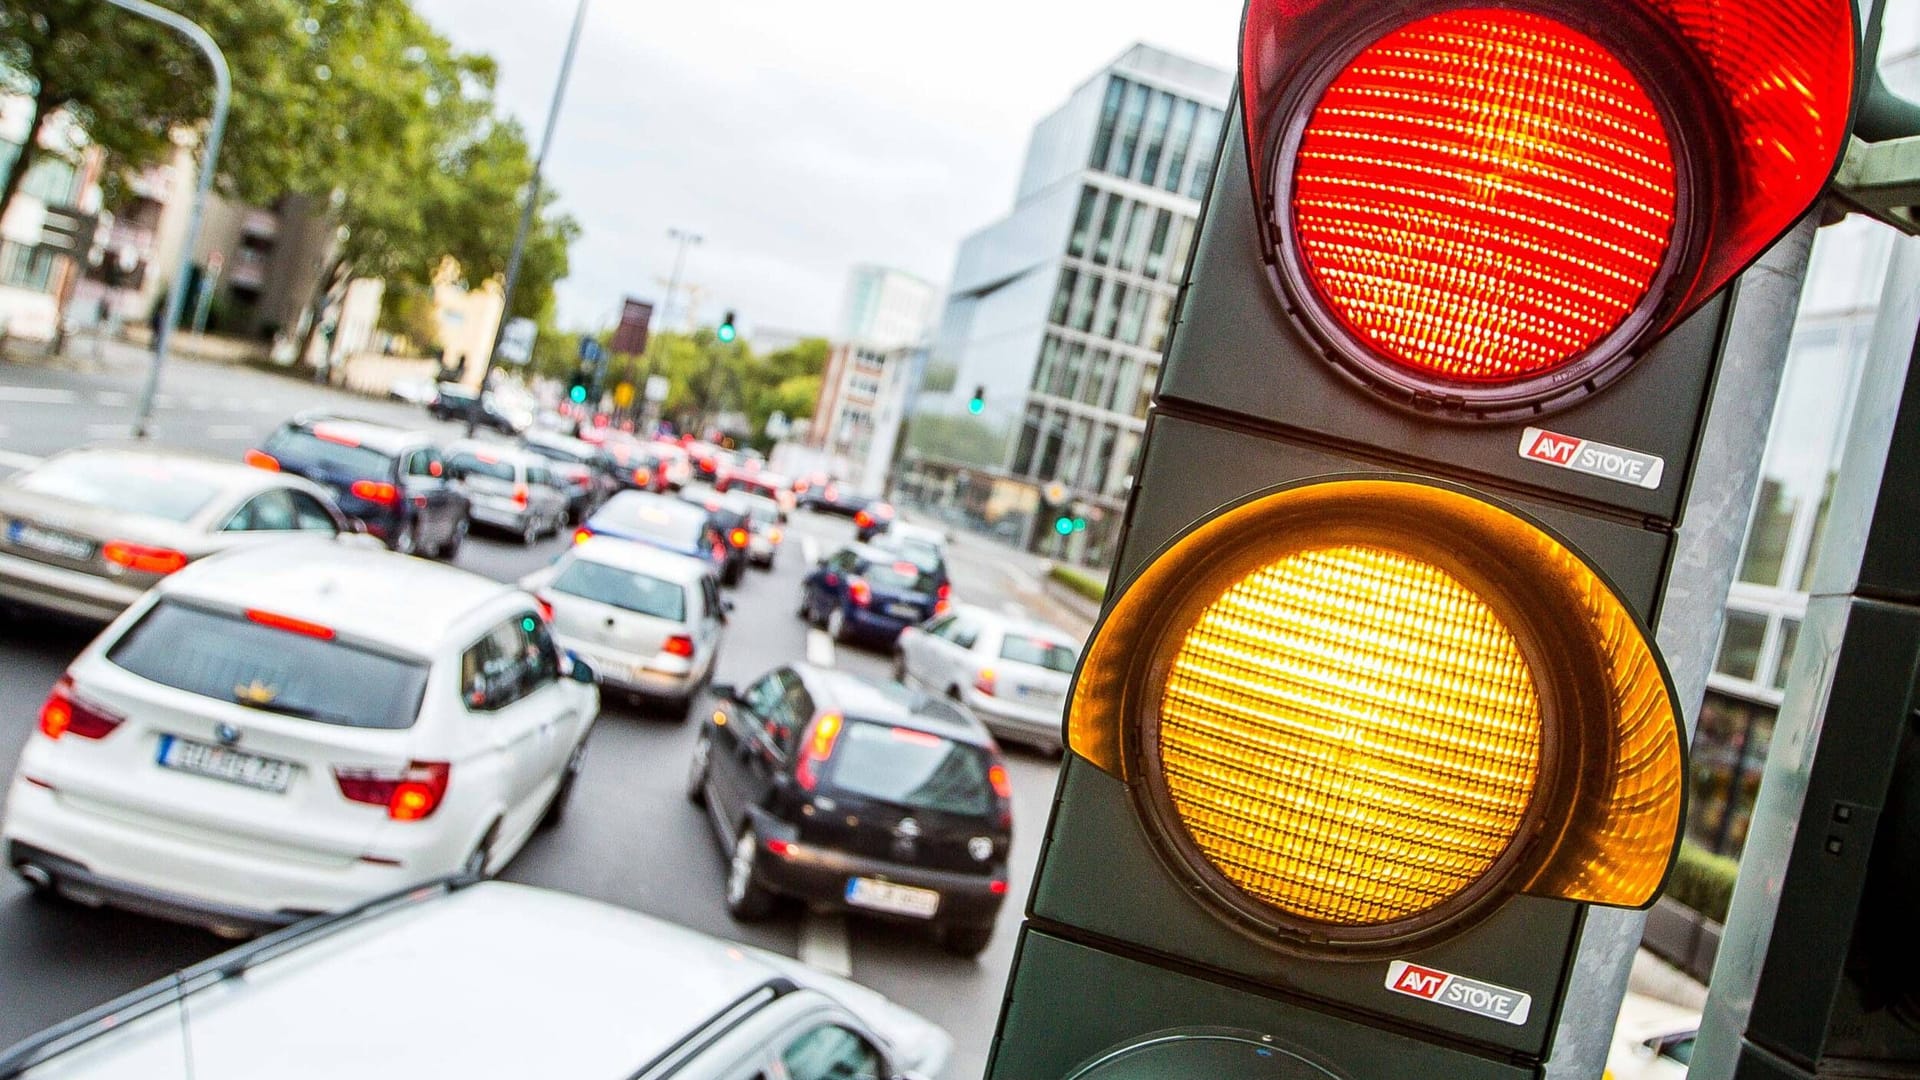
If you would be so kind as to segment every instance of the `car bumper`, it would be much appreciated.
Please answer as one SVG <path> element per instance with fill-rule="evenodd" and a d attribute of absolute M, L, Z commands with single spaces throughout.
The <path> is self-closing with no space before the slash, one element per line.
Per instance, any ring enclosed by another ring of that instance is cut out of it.
<path fill-rule="evenodd" d="M 755 867 L 760 883 L 775 892 L 801 900 L 809 906 L 910 923 L 989 924 L 996 919 L 1005 897 L 994 893 L 988 876 L 935 870 L 854 855 L 796 843 L 783 858 L 763 849 Z M 847 903 L 848 884 L 859 877 L 935 891 L 941 896 L 935 913 L 928 918 L 876 910 Z"/>
<path fill-rule="evenodd" d="M 905 627 L 921 623 L 924 619 L 919 616 L 908 617 L 896 616 L 868 608 L 848 607 L 847 622 L 850 629 L 860 637 L 891 642 L 896 639 Z"/>
<path fill-rule="evenodd" d="M 33 606 L 88 620 L 111 621 L 145 593 L 143 588 L 80 572 L 50 565 L 12 554 L 0 554 L 0 599 Z"/>
<path fill-rule="evenodd" d="M 661 700 L 680 701 L 688 699 L 698 690 L 705 672 L 710 665 L 690 665 L 686 672 L 664 671 L 648 666 L 654 658 L 613 652 L 579 643 L 556 635 L 556 643 L 566 650 L 577 654 L 593 668 L 596 683 L 602 686 Z"/>
<path fill-rule="evenodd" d="M 527 508 L 491 505 L 476 500 L 471 503 L 469 512 L 472 520 L 481 524 L 516 532 L 521 531 L 533 513 Z"/>
<path fill-rule="evenodd" d="M 751 561 L 757 565 L 767 566 L 772 564 L 778 547 L 768 539 L 756 538 L 750 541 L 748 551 Z"/>
<path fill-rule="evenodd" d="M 994 735 L 1025 743 L 1043 745 L 1049 748 L 1061 748 L 1064 703 L 1048 706 L 1023 705 L 1006 699 L 981 694 L 970 688 L 964 693 L 964 703 Z"/>
<path fill-rule="evenodd" d="M 395 852 L 382 852 L 402 865 L 389 865 L 351 857 L 275 856 L 215 844 L 69 804 L 59 792 L 17 777 L 10 792 L 0 846 L 15 873 L 34 866 L 61 895 L 90 906 L 112 906 L 187 923 L 222 929 L 256 930 L 289 923 L 317 912 L 337 910 L 427 880 L 453 868 L 432 866 Z"/>

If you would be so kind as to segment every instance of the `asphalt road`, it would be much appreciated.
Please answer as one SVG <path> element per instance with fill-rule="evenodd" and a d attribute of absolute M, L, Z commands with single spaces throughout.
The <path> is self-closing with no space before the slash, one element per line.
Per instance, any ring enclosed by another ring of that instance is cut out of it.
<path fill-rule="evenodd" d="M 955 958 L 914 929 L 789 911 L 751 927 L 731 921 L 722 905 L 723 855 L 710 830 L 682 793 L 695 727 L 609 701 L 591 737 L 584 772 L 563 826 L 534 838 L 502 877 L 565 890 L 648 913 L 709 933 L 836 967 L 948 1028 L 958 1047 L 949 1077 L 981 1076 L 1052 792 L 1055 766 L 1045 758 L 1009 748 L 1009 768 L 1015 792 L 1015 840 L 1011 891 L 992 946 L 977 960 Z M 203 932 L 129 915 L 41 903 L 8 874 L 0 887 L 0 1046 L 224 948 L 224 943 Z M 183 362 L 170 367 L 156 422 L 158 440 L 234 458 L 294 411 L 317 406 L 422 424 L 418 408 L 353 398 L 260 372 Z M 0 364 L 0 475 L 67 446 L 126 435 L 139 385 L 139 369 L 122 363 L 99 372 Z M 805 545 L 824 550 L 852 535 L 847 522 L 797 514 L 774 570 L 750 573 L 734 594 L 736 608 L 720 663 L 719 679 L 743 683 L 775 664 L 829 653 L 841 668 L 884 679 L 890 659 L 879 653 L 833 646 L 793 616 Z M 49 686 L 93 633 L 90 629 L 30 617 L 0 625 L 0 776 L 9 777 Z M 1021 557 L 976 553 L 953 563 L 957 598 L 994 607 L 1034 599 L 1037 569 Z M 561 550 L 562 538 L 524 549 L 514 540 L 477 533 L 461 553 L 460 566 L 507 581 L 544 565 Z"/>

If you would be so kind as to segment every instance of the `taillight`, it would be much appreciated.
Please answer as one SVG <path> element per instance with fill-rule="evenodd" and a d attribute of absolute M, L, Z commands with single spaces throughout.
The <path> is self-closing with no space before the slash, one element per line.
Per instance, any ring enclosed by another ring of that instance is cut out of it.
<path fill-rule="evenodd" d="M 442 802 L 450 779 L 451 763 L 414 761 L 401 771 L 336 768 L 334 772 L 338 787 L 344 797 L 353 802 L 385 806 L 390 819 L 398 821 L 416 821 L 430 816 Z"/>
<path fill-rule="evenodd" d="M 268 611 L 253 609 L 244 612 L 246 619 L 257 624 L 284 631 L 324 640 L 332 640 L 336 632 L 329 626 Z"/>
<path fill-rule="evenodd" d="M 770 542 L 777 545 L 782 542 L 783 536 L 783 531 L 776 527 L 770 529 L 768 534 Z"/>
<path fill-rule="evenodd" d="M 1010 886 L 1006 880 L 995 879 L 990 881 L 989 887 L 991 895 L 1001 896 L 1006 895 Z"/>
<path fill-rule="evenodd" d="M 864 579 L 855 577 L 849 581 L 849 597 L 856 606 L 866 607 L 872 603 L 872 592 L 869 584 Z"/>
<path fill-rule="evenodd" d="M 516 484 L 512 496 L 512 502 L 518 507 L 525 509 L 529 502 L 529 495 L 528 490 L 525 484 Z"/>
<path fill-rule="evenodd" d="M 861 510 L 856 513 L 854 519 L 856 525 L 861 528 L 866 528 L 871 526 L 874 520 L 872 515 L 867 510 Z"/>
<path fill-rule="evenodd" d="M 168 548 L 144 545 L 126 541 L 108 541 L 102 548 L 102 556 L 109 562 L 140 572 L 158 574 L 170 574 L 186 566 L 190 560 L 184 553 Z"/>
<path fill-rule="evenodd" d="M 594 536 L 594 532 L 589 528 L 585 527 L 577 528 L 573 536 L 573 541 L 576 545 L 584 543 Z"/>
<path fill-rule="evenodd" d="M 744 528 L 736 527 L 729 532 L 729 542 L 736 548 L 745 548 L 749 541 L 749 532 Z"/>
<path fill-rule="evenodd" d="M 1003 763 L 997 761 L 990 766 L 988 774 L 990 784 L 997 797 L 1003 799 L 1011 799 L 1012 793 L 1008 773 Z"/>
<path fill-rule="evenodd" d="M 812 791 L 817 787 L 819 780 L 819 770 L 830 758 L 843 724 L 842 718 L 838 713 L 823 713 L 815 719 L 805 739 L 795 773 L 796 780 L 804 790 Z"/>
<path fill-rule="evenodd" d="M 88 739 L 101 739 L 117 728 L 124 719 L 77 698 L 72 693 L 73 682 L 70 676 L 62 675 L 55 683 L 40 712 L 39 729 L 48 739 L 57 739 L 68 733 Z"/>
<path fill-rule="evenodd" d="M 662 648 L 663 652 L 677 657 L 690 658 L 694 655 L 695 647 L 691 637 L 684 635 L 675 635 L 667 638 Z"/>
<path fill-rule="evenodd" d="M 980 693 L 987 696 L 993 696 L 996 691 L 996 675 L 993 669 L 989 667 L 979 669 L 973 684 L 974 688 Z"/>
<path fill-rule="evenodd" d="M 399 493 L 396 485 L 388 482 L 368 480 L 357 480 L 350 485 L 349 490 L 354 497 L 377 504 L 392 505 L 399 501 Z"/>
<path fill-rule="evenodd" d="M 943 582 L 936 591 L 936 600 L 934 611 L 936 615 L 944 614 L 951 608 L 951 584 Z"/>
<path fill-rule="evenodd" d="M 644 486 L 649 484 L 651 479 L 650 473 L 645 469 L 635 469 L 632 474 L 633 480 L 636 484 Z"/>
<path fill-rule="evenodd" d="M 258 450 L 248 449 L 243 456 L 244 462 L 250 466 L 272 472 L 281 472 L 281 465 L 275 457 Z"/>
<path fill-rule="evenodd" d="M 554 617 L 554 610 L 551 603 L 543 596 L 535 596 L 536 604 L 542 617 L 546 622 L 551 623 Z"/>

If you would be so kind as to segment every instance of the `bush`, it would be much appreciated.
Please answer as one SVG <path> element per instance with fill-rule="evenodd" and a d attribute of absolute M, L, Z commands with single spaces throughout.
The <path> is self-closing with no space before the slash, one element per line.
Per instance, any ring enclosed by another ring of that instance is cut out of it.
<path fill-rule="evenodd" d="M 1094 573 L 1068 566 L 1054 565 L 1049 572 L 1050 577 L 1076 593 L 1096 603 L 1103 602 L 1106 589 L 1106 575 L 1102 573 Z"/>
<path fill-rule="evenodd" d="M 1689 841 L 1684 840 L 1665 895 L 1724 925 L 1739 867 L 1738 859 L 1711 853 Z"/>

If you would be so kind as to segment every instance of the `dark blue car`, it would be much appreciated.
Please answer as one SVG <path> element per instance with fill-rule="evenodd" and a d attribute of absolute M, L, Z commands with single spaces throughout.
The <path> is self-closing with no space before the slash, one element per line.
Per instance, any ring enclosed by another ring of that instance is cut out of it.
<path fill-rule="evenodd" d="M 710 513 L 702 507 L 672 497 L 639 491 L 624 491 L 615 495 L 591 516 L 575 533 L 575 543 L 583 542 L 593 536 L 605 536 L 633 541 L 701 560 L 711 566 L 716 578 L 724 574 L 728 556 L 726 539 Z"/>
<path fill-rule="evenodd" d="M 916 625 L 934 616 L 943 603 L 938 579 L 901 553 L 859 543 L 841 549 L 822 561 L 803 580 L 799 614 L 815 625 L 823 625 L 837 642 L 859 641 L 890 645 L 907 625 Z"/>
<path fill-rule="evenodd" d="M 245 462 L 260 468 L 297 475 L 327 489 L 347 516 L 362 523 L 368 532 L 398 552 L 453 559 L 470 528 L 470 502 L 450 478 L 431 435 L 363 420 L 306 414 L 283 423 L 260 448 L 246 451 Z"/>

